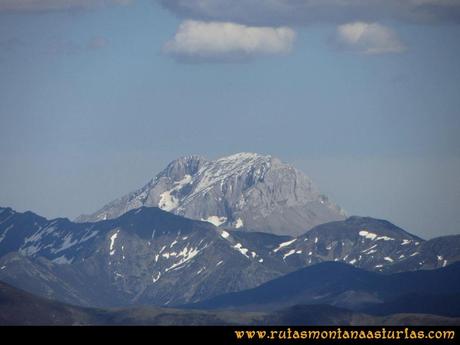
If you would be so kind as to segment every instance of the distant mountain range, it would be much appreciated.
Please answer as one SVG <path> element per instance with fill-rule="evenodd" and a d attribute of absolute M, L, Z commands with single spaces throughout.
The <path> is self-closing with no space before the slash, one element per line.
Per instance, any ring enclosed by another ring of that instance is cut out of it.
<path fill-rule="evenodd" d="M 141 207 L 130 211 L 117 218 L 93 223 L 74 223 L 66 219 L 47 220 L 30 212 L 19 213 L 7 208 L 0 209 L 0 280 L 42 296 L 80 305 L 106 307 L 146 304 L 168 306 L 199 302 L 221 294 L 249 289 L 299 269 L 323 262 L 337 261 L 370 271 L 385 272 L 398 272 L 439 268 L 460 260 L 460 236 L 452 236 L 425 241 L 385 221 L 369 218 L 351 217 L 344 221 L 334 222 L 318 226 L 298 237 L 283 236 L 218 228 L 209 223 L 188 219 L 154 208 Z"/>
<path fill-rule="evenodd" d="M 173 161 L 161 172 L 143 187 L 116 200 L 111 202 L 92 215 L 76 218 L 80 222 L 96 221 L 115 218 L 131 210 L 143 206 L 156 207 L 192 219 L 208 221 L 218 226 L 249 231 L 258 231 L 286 235 L 297 235 L 306 231 L 316 225 L 331 221 L 345 219 L 345 212 L 319 192 L 309 177 L 292 166 L 283 163 L 278 159 L 271 156 L 252 153 L 240 153 L 212 161 L 199 156 L 186 156 Z"/>
<path fill-rule="evenodd" d="M 315 312 L 325 324 L 347 324 L 404 322 L 407 312 L 413 320 L 438 322 L 440 318 L 426 318 L 431 313 L 447 317 L 459 317 L 458 308 L 460 297 L 460 235 L 424 240 L 385 220 L 354 216 L 346 218 L 344 211 L 320 193 L 306 175 L 270 156 L 242 153 L 212 161 L 193 155 L 176 160 L 141 189 L 109 204 L 93 215 L 80 217 L 77 222 L 62 218 L 50 220 L 30 212 L 19 213 L 9 208 L 0 208 L 0 282 L 5 282 L 6 301 L 25 292 L 12 291 L 12 286 L 36 295 L 23 297 L 53 299 L 57 305 L 41 299 L 37 316 L 49 307 L 57 314 L 55 323 L 96 323 L 100 324 L 146 322 L 179 324 L 186 323 L 269 323 L 313 320 Z M 205 309 L 224 308 L 225 312 L 184 310 L 191 307 Z M 15 315 L 24 322 L 36 322 L 32 312 L 29 319 L 24 315 Z M 17 314 L 23 312 L 24 304 L 13 298 L 18 304 Z M 9 301 L 3 311 L 16 309 Z M 104 308 L 100 312 L 79 307 Z M 168 309 L 163 307 L 181 307 L 181 311 Z M 58 301 L 77 306 L 62 305 Z M 120 311 L 106 310 L 117 307 Z"/>

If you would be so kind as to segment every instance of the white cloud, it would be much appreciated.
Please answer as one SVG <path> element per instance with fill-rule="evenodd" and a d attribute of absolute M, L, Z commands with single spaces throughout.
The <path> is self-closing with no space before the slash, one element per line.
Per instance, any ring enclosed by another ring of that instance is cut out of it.
<path fill-rule="evenodd" d="M 403 52 L 406 48 L 395 32 L 389 28 L 377 23 L 354 22 L 346 24 L 337 27 L 337 43 L 343 48 L 362 53 L 369 54 L 374 54 L 397 53 Z"/>
<path fill-rule="evenodd" d="M 0 0 L 0 11 L 57 11 L 75 9 L 89 9 L 111 5 L 125 5 L 129 4 L 134 0 Z"/>
<path fill-rule="evenodd" d="M 164 45 L 164 52 L 179 59 L 190 60 L 205 60 L 224 61 L 244 59 L 262 55 L 269 55 L 286 54 L 290 52 L 296 35 L 292 29 L 285 27 L 271 28 L 273 27 L 253 27 L 227 22 L 207 22 L 188 20 L 181 24 L 173 38 Z"/>

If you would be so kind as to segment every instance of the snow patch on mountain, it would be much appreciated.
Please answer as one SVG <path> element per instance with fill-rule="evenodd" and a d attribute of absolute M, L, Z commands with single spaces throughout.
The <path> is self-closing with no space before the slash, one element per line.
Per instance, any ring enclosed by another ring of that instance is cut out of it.
<path fill-rule="evenodd" d="M 59 248 L 52 250 L 52 252 L 56 253 L 56 254 L 66 250 L 80 242 L 76 239 L 73 239 L 72 234 L 68 233 L 68 235 L 67 233 L 63 239 L 63 242 Z"/>
<path fill-rule="evenodd" d="M 156 276 L 152 276 L 152 282 L 155 283 L 159 280 L 161 276 L 161 272 L 158 272 Z"/>
<path fill-rule="evenodd" d="M 209 217 L 205 219 L 201 219 L 202 221 L 206 221 L 209 222 L 218 227 L 219 226 L 223 224 L 227 221 L 227 217 L 209 216 L 211 217 Z"/>
<path fill-rule="evenodd" d="M 110 256 L 113 256 L 115 253 L 114 245 L 119 233 L 119 230 L 117 230 L 110 238 L 110 246 L 109 248 L 110 252 Z"/>
<path fill-rule="evenodd" d="M 242 227 L 243 227 L 244 224 L 242 219 L 240 218 L 239 217 L 236 221 L 235 226 L 236 229 L 238 229 Z"/>
<path fill-rule="evenodd" d="M 187 245 L 182 251 L 177 254 L 178 258 L 180 255 L 182 258 L 171 266 L 165 269 L 165 272 L 181 268 L 181 266 L 193 259 L 200 251 L 198 248 L 192 248 L 191 246 L 190 250 Z"/>
<path fill-rule="evenodd" d="M 158 207 L 166 211 L 171 211 L 177 208 L 179 204 L 179 199 L 175 197 L 172 193 L 178 191 L 191 182 L 192 178 L 190 175 L 185 175 L 182 179 L 176 182 L 174 182 L 174 185 L 172 189 L 166 191 L 161 194 L 160 195 L 160 200 L 158 204 Z"/>
<path fill-rule="evenodd" d="M 249 256 L 247 255 L 248 249 L 243 247 L 241 243 L 237 243 L 233 248 L 234 248 L 247 258 L 249 259 Z"/>
<path fill-rule="evenodd" d="M 366 238 L 366 239 L 375 240 L 378 236 L 377 234 L 364 230 L 363 230 L 359 232 L 359 235 Z"/>
<path fill-rule="evenodd" d="M 221 233 L 221 235 L 224 239 L 228 239 L 230 235 L 228 232 L 223 230 Z"/>
<path fill-rule="evenodd" d="M 283 260 L 284 260 L 288 257 L 296 253 L 296 251 L 297 250 L 293 249 L 291 250 L 287 253 L 283 255 Z"/>
<path fill-rule="evenodd" d="M 276 249 L 273 250 L 273 252 L 277 252 L 281 249 L 285 247 L 289 246 L 294 243 L 297 239 L 292 239 L 292 240 L 284 242 L 280 244 L 279 245 Z"/>
<path fill-rule="evenodd" d="M 376 241 L 382 240 L 387 241 L 393 241 L 396 239 L 386 236 L 378 236 L 376 239 Z"/>

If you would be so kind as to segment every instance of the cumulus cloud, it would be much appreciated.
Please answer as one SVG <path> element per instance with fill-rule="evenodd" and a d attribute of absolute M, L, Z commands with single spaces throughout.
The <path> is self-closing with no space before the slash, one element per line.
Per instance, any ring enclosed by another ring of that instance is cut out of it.
<path fill-rule="evenodd" d="M 295 33 L 292 29 L 285 27 L 252 27 L 244 25 L 227 22 L 205 22 L 201 21 L 187 20 L 180 25 L 174 37 L 165 44 L 163 48 L 164 52 L 180 60 L 193 61 L 214 61 L 219 62 L 224 61 L 243 60 L 256 56 L 286 54 L 290 52 L 295 38 Z"/>
<path fill-rule="evenodd" d="M 342 48 L 366 54 L 374 54 L 397 53 L 403 52 L 406 48 L 395 32 L 389 28 L 377 23 L 354 22 L 352 23 L 344 24 L 337 27 L 337 33 L 336 41 Z"/>
<path fill-rule="evenodd" d="M 454 0 L 246 0 L 242 1 L 228 0 L 157 0 L 166 8 L 179 15 L 189 18 L 206 20 L 229 21 L 252 25 L 303 25 L 315 22 L 329 22 L 341 24 L 354 21 L 377 22 L 388 20 L 393 20 L 413 22 L 428 22 L 451 21 L 460 23 L 460 0 Z"/>
<path fill-rule="evenodd" d="M 55 11 L 77 9 L 89 9 L 107 6 L 110 5 L 125 5 L 129 4 L 134 0 L 0 0 L 0 11 Z"/>

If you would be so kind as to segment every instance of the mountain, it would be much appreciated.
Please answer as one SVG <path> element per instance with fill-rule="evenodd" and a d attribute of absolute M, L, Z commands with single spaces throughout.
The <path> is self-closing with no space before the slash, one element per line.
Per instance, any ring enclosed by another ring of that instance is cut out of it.
<path fill-rule="evenodd" d="M 460 261 L 460 235 L 451 235 L 449 236 L 444 236 L 432 239 L 428 241 L 422 241 L 417 251 L 412 254 L 404 260 L 394 262 L 393 271 L 397 272 L 406 270 L 407 267 L 415 267 L 418 265 L 419 269 L 430 269 L 444 267 L 450 263 Z"/>
<path fill-rule="evenodd" d="M 0 325 L 123 325 L 228 325 L 241 323 L 246 324 L 253 324 L 262 323 L 266 315 L 259 313 L 244 313 L 197 311 L 147 307 L 116 309 L 107 309 L 85 308 L 54 301 L 33 295 L 4 283 L 0 282 Z"/>
<path fill-rule="evenodd" d="M 256 286 L 289 271 L 288 266 L 277 263 L 275 258 L 267 256 L 264 260 L 261 255 L 269 250 L 263 246 L 275 247 L 279 238 L 272 235 L 261 235 L 258 244 L 261 252 L 250 250 L 235 242 L 231 235 L 207 222 L 196 221 L 177 216 L 159 209 L 142 207 L 124 214 L 120 218 L 94 223 L 73 223 L 66 219 L 46 220 L 30 212 L 18 213 L 10 209 L 0 209 L 0 279 L 13 285 L 43 296 L 81 305 L 106 306 L 115 306 L 139 304 L 168 305 L 195 301 L 225 292 L 236 291 Z"/>
<path fill-rule="evenodd" d="M 257 311 L 258 310 L 275 310 L 301 304 L 326 304 L 356 310 L 360 310 L 365 307 L 371 309 L 371 305 L 375 306 L 374 312 L 378 311 L 379 305 L 386 302 L 392 302 L 399 297 L 419 294 L 426 295 L 430 294 L 435 295 L 460 294 L 460 263 L 453 264 L 447 267 L 435 270 L 424 270 L 391 274 L 382 274 L 362 270 L 346 264 L 330 262 L 316 265 L 298 270 L 249 290 L 221 295 L 206 301 L 201 302 L 188 306 L 197 309 L 236 309 Z M 460 316 L 459 311 L 456 316 Z"/>
<path fill-rule="evenodd" d="M 92 215 L 76 218 L 80 222 L 96 221 L 115 218 L 130 210 L 145 206 L 156 207 L 191 219 L 204 220 L 225 228 L 265 232 L 284 235 L 297 235 L 302 233 L 316 225 L 331 221 L 345 219 L 344 211 L 319 192 L 311 180 L 302 172 L 272 156 L 249 153 L 240 153 L 212 161 L 198 156 L 187 156 L 173 161 L 161 172 L 143 187 L 138 190 L 108 204 Z"/>
<path fill-rule="evenodd" d="M 83 308 L 75 307 L 58 302 L 45 299 L 15 288 L 7 284 L 0 282 L 0 325 L 66 325 L 83 324 L 92 320 L 87 310 Z"/>
<path fill-rule="evenodd" d="M 326 305 L 296 306 L 273 312 L 265 313 L 229 311 L 208 311 L 145 307 L 124 309 L 106 309 L 84 308 L 70 305 L 35 296 L 4 283 L 0 282 L 0 325 L 143 325 L 376 325 L 404 325 L 409 319 L 411 325 L 460 325 L 460 318 L 449 318 L 440 316 L 419 314 L 399 314 L 382 317 L 368 315 Z"/>
<path fill-rule="evenodd" d="M 296 270 L 323 262 L 335 261 L 344 262 L 366 270 L 386 273 L 436 268 L 449 265 L 459 259 L 460 236 L 452 236 L 425 241 L 386 221 L 371 218 L 351 217 L 344 221 L 321 225 L 298 237 L 234 230 L 224 230 L 209 223 L 184 218 L 156 208 L 141 207 L 130 211 L 117 218 L 93 223 L 75 223 L 63 218 L 48 220 L 31 212 L 19 213 L 9 208 L 0 208 L 0 280 L 38 295 L 79 305 L 105 307 L 137 305 L 141 304 L 170 306 L 198 302 L 223 294 L 252 288 Z"/>
<path fill-rule="evenodd" d="M 354 216 L 342 221 L 332 222 L 320 225 L 303 234 L 284 243 L 276 249 L 276 254 L 281 257 L 288 265 L 300 268 L 322 262 L 335 261 L 344 262 L 367 270 L 383 272 L 396 272 L 423 269 L 432 269 L 445 266 L 449 263 L 460 260 L 460 236 L 453 236 L 439 238 L 427 241 L 415 236 L 387 221 L 368 217 L 360 217 Z"/>

